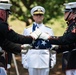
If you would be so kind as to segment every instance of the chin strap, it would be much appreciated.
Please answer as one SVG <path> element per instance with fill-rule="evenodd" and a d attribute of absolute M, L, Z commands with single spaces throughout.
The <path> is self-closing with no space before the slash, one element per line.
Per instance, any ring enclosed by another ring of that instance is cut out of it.
<path fill-rule="evenodd" d="M 66 21 L 67 21 L 71 13 L 72 12 L 73 12 L 72 8 L 69 12 L 68 17 L 67 15 Z"/>

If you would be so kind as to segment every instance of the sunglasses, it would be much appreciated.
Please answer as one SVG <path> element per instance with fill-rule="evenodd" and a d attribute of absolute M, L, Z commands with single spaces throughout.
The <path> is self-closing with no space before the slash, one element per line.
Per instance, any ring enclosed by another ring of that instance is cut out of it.
<path fill-rule="evenodd" d="M 34 16 L 43 16 L 43 14 L 34 14 Z"/>

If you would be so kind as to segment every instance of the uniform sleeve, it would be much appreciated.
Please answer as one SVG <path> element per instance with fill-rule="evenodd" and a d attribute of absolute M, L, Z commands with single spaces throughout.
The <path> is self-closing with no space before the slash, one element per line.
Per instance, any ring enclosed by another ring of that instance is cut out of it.
<path fill-rule="evenodd" d="M 23 34 L 24 35 L 26 36 L 27 35 L 27 31 L 28 30 L 24 29 Z"/>
<path fill-rule="evenodd" d="M 65 45 L 69 44 L 67 45 L 74 43 L 76 40 L 76 33 L 70 33 L 68 34 L 64 36 L 64 35 L 59 37 L 53 36 L 50 37 L 49 40 L 51 43 L 51 44 L 60 45 Z"/>
<path fill-rule="evenodd" d="M 72 51 L 76 46 L 75 42 L 74 44 L 66 45 L 59 45 L 59 47 L 57 48 L 52 49 L 54 50 L 58 53 L 61 53 L 67 51 Z"/>
<path fill-rule="evenodd" d="M 52 44 L 59 45 L 68 45 L 72 44 L 76 42 L 76 26 L 73 22 L 72 26 L 71 24 L 66 31 L 63 36 L 57 37 L 53 36 L 49 38 L 49 39 Z"/>
<path fill-rule="evenodd" d="M 49 32 L 50 36 L 54 36 L 54 33 L 52 29 L 51 28 Z"/>
<path fill-rule="evenodd" d="M 31 36 L 24 36 L 17 33 L 11 29 L 9 28 L 7 23 L 2 23 L 0 29 L 1 35 L 2 33 L 3 38 L 5 38 L 13 42 L 23 44 L 28 44 L 32 43 L 33 39 Z"/>
<path fill-rule="evenodd" d="M 5 50 L 7 52 L 11 52 L 16 54 L 21 52 L 21 45 L 20 44 L 16 44 L 7 40 L 4 40 L 1 46 L 3 50 Z"/>
<path fill-rule="evenodd" d="M 48 27 L 46 27 L 46 31 L 50 36 L 54 36 L 54 33 L 52 29 Z"/>
<path fill-rule="evenodd" d="M 22 54 L 22 62 L 21 60 L 23 67 L 24 68 L 28 69 L 28 61 L 27 63 L 28 55 L 28 51 L 26 54 Z M 27 35 L 28 37 L 28 33 L 27 29 L 24 29 L 23 34 L 25 37 Z"/>

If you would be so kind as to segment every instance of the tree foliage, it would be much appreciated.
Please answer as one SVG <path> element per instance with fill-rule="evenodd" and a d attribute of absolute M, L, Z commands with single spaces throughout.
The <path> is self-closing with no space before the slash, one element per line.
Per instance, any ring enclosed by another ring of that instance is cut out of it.
<path fill-rule="evenodd" d="M 50 20 L 50 19 L 55 18 L 58 16 L 63 14 L 63 8 L 64 8 L 63 4 L 67 2 L 76 1 L 74 0 L 10 0 L 12 4 L 13 5 L 11 9 L 12 11 L 13 16 L 18 19 L 27 23 L 25 24 L 28 25 L 30 24 L 30 20 L 33 20 L 31 14 L 30 15 L 30 10 L 35 6 L 40 5 L 38 6 L 43 6 L 45 8 L 46 12 L 44 22 L 45 23 Z"/>

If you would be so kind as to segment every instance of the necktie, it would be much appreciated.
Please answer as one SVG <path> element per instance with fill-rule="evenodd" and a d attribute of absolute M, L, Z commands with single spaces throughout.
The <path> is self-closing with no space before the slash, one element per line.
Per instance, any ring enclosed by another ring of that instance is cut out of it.
<path fill-rule="evenodd" d="M 33 24 L 32 32 L 33 31 L 37 30 L 35 29 L 38 28 L 37 25 Z"/>

